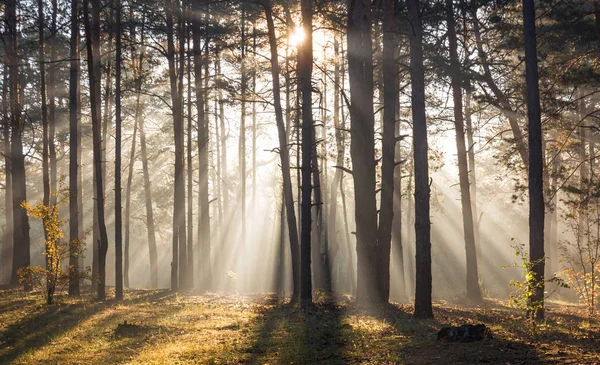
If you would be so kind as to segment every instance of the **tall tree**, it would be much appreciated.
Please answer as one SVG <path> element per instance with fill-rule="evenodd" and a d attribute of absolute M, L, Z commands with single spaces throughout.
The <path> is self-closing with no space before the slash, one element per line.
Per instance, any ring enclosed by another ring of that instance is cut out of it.
<path fill-rule="evenodd" d="M 383 88 L 383 126 L 381 182 L 381 190 L 378 235 L 378 261 L 376 266 L 379 270 L 378 282 L 380 286 L 380 297 L 383 302 L 388 302 L 390 293 L 390 257 L 394 210 L 394 184 L 396 149 L 396 120 L 397 106 L 399 102 L 399 89 L 398 68 L 395 56 L 398 48 L 398 23 L 396 16 L 398 4 L 396 0 L 383 0 L 383 40 L 382 71 L 384 81 Z"/>
<path fill-rule="evenodd" d="M 2 95 L 2 103 L 1 110 L 3 138 L 4 167 L 5 185 L 5 229 L 3 233 L 2 246 L 2 261 L 4 265 L 1 273 L 3 282 L 10 279 L 10 271 L 11 267 L 8 263 L 11 255 L 13 240 L 12 234 L 13 224 L 12 197 L 12 179 L 11 175 L 10 140 L 10 120 L 8 114 L 8 90 L 9 84 L 8 73 L 6 70 L 6 60 L 2 59 L 3 70 Z"/>
<path fill-rule="evenodd" d="M 84 21 L 87 44 L 88 68 L 88 74 L 90 94 L 90 103 L 92 119 L 93 161 L 93 165 L 96 176 L 95 185 L 99 238 L 98 247 L 98 271 L 97 294 L 99 300 L 104 300 L 106 297 L 105 287 L 106 265 L 106 256 L 108 248 L 108 239 L 105 221 L 104 182 L 103 180 L 101 154 L 101 116 L 100 63 L 100 16 L 101 2 L 98 0 L 91 0 L 91 15 L 90 17 L 89 0 L 84 0 L 83 8 L 84 12 Z"/>
<path fill-rule="evenodd" d="M 272 6 L 270 0 L 263 0 L 263 4 L 266 16 L 271 59 L 271 69 L 275 112 L 279 143 L 279 153 L 280 157 L 283 181 L 283 190 L 285 209 L 285 215 L 287 220 L 292 266 L 292 275 L 293 289 L 292 300 L 297 301 L 300 297 L 300 289 L 301 285 L 300 272 L 300 248 L 296 216 L 294 206 L 293 190 L 291 180 L 290 163 L 288 141 L 288 136 L 284 122 L 281 101 L 278 54 L 272 10 Z"/>
<path fill-rule="evenodd" d="M 27 200 L 25 160 L 22 137 L 24 128 L 24 122 L 22 115 L 21 97 L 22 93 L 20 79 L 18 49 L 19 51 L 17 23 L 17 0 L 7 0 L 5 4 L 6 37 L 5 48 L 8 65 L 11 124 L 11 144 L 10 156 L 11 160 L 13 233 L 13 254 L 11 280 L 10 284 L 17 287 L 19 280 L 18 269 L 30 265 L 30 243 L 29 220 L 25 209 L 21 209 L 21 203 Z M 29 284 L 23 284 L 26 290 L 30 289 Z"/>
<path fill-rule="evenodd" d="M 81 127 L 79 109 L 79 73 L 80 69 L 79 62 L 79 22 L 78 18 L 79 8 L 79 0 L 71 0 L 71 7 L 70 62 L 69 95 L 69 142 L 70 146 L 69 167 L 69 188 L 70 192 L 69 199 L 69 239 L 71 242 L 80 239 L 80 232 L 79 228 L 83 213 L 80 209 L 81 193 L 79 188 L 80 168 Z M 79 271 L 79 253 L 75 249 L 75 245 L 71 245 L 70 252 L 69 264 L 74 272 Z M 69 296 L 78 296 L 80 292 L 80 283 L 75 277 L 71 277 L 69 283 Z"/>
<path fill-rule="evenodd" d="M 116 132 L 115 143 L 115 246 L 116 258 L 115 273 L 116 300 L 123 300 L 123 259 L 122 236 L 122 212 L 121 169 L 121 144 L 122 136 L 121 95 L 121 61 L 122 57 L 121 38 L 121 34 L 122 30 L 121 25 L 121 0 L 115 0 L 116 16 L 116 78 L 115 95 L 116 123 L 115 128 Z"/>
<path fill-rule="evenodd" d="M 526 73 L 526 91 L 528 116 L 529 170 L 529 257 L 531 264 L 530 270 L 533 277 L 529 282 L 531 293 L 530 302 L 536 309 L 532 315 L 536 320 L 543 320 L 544 316 L 544 210 L 543 183 L 543 166 L 542 143 L 541 114 L 538 78 L 538 69 L 536 31 L 536 17 L 534 0 L 522 0 L 523 15 Z"/>
<path fill-rule="evenodd" d="M 241 55 L 240 95 L 241 103 L 240 130 L 238 148 L 239 161 L 240 187 L 241 191 L 240 195 L 241 199 L 241 237 L 242 243 L 245 243 L 246 237 L 246 156 L 246 115 L 247 117 L 246 103 L 248 84 L 247 65 L 246 54 L 247 32 L 246 28 L 247 18 L 246 2 L 240 2 L 241 8 L 241 45 L 240 43 Z"/>
<path fill-rule="evenodd" d="M 201 278 L 200 284 L 203 289 L 208 289 L 211 282 L 210 253 L 211 244 L 210 239 L 210 222 L 208 172 L 208 145 L 209 139 L 205 113 L 205 92 L 202 82 L 202 68 L 203 64 L 201 48 L 201 39 L 202 31 L 199 17 L 195 17 L 192 21 L 192 27 L 195 83 L 198 132 L 199 174 L 199 201 L 200 205 L 199 218 L 199 230 L 200 234 L 198 240 L 201 250 L 198 254 L 202 264 L 200 268 Z M 197 5 L 194 10 L 200 13 L 200 9 Z"/>
<path fill-rule="evenodd" d="M 58 189 L 57 182 L 57 160 L 55 142 L 57 121 L 56 114 L 56 80 L 57 58 L 57 47 L 56 42 L 58 34 L 57 21 L 58 7 L 57 0 L 51 0 L 51 5 L 52 9 L 51 18 L 49 42 L 50 54 L 50 64 L 48 68 L 47 83 L 48 111 L 48 149 L 49 155 L 50 183 L 50 191 L 55 191 Z M 56 201 L 51 197 L 52 202 Z"/>
<path fill-rule="evenodd" d="M 415 190 L 415 223 L 416 245 L 416 271 L 415 294 L 415 307 L 414 316 L 420 318 L 433 318 L 431 294 L 432 290 L 430 224 L 430 198 L 428 160 L 427 125 L 425 109 L 425 88 L 422 37 L 422 24 L 420 12 L 419 0 L 408 0 L 408 18 L 410 26 L 409 36 L 410 42 L 410 67 L 412 98 L 413 139 Z"/>
<path fill-rule="evenodd" d="M 318 168 L 312 165 L 312 146 L 314 142 L 313 135 L 314 131 L 312 109 L 312 75 L 313 61 L 312 28 L 313 5 L 311 0 L 301 0 L 302 25 L 304 36 L 304 40 L 298 51 L 298 82 L 302 97 L 302 168 L 301 231 L 301 301 L 304 306 L 312 303 L 311 253 L 311 228 L 312 186 L 311 180 L 313 168 Z"/>
<path fill-rule="evenodd" d="M 347 32 L 348 66 L 350 89 L 351 153 L 353 172 L 354 190 L 361 193 L 355 195 L 355 205 L 357 268 L 357 301 L 364 302 L 377 302 L 382 301 L 376 264 L 378 256 L 378 243 L 376 189 L 375 128 L 373 98 L 373 66 L 371 33 L 372 19 L 371 2 L 367 0 L 353 0 L 349 2 Z"/>
<path fill-rule="evenodd" d="M 453 105 L 457 151 L 463 223 L 466 257 L 466 281 L 467 297 L 474 302 L 481 302 L 482 298 L 479 283 L 474 231 L 468 168 L 467 159 L 467 154 L 464 129 L 461 70 L 460 63 L 458 57 L 458 45 L 454 15 L 453 0 L 446 0 L 446 10 L 450 58 L 450 75 L 454 106 Z"/>
<path fill-rule="evenodd" d="M 172 252 L 171 277 L 171 290 L 177 292 L 184 279 L 180 265 L 184 265 L 180 260 L 180 251 L 185 241 L 185 229 L 181 230 L 181 222 L 185 220 L 185 188 L 183 175 L 184 171 L 184 163 L 183 159 L 184 145 L 183 121 L 182 114 L 182 102 L 178 84 L 178 79 L 175 61 L 174 28 L 173 12 L 175 5 L 171 0 L 165 0 L 167 40 L 167 50 L 168 68 L 172 105 L 175 151 L 175 176 L 174 191 L 173 214 Z"/>

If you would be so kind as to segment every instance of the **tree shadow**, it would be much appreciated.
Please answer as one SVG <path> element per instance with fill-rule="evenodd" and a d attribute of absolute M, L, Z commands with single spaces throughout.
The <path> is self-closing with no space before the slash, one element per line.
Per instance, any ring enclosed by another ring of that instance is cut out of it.
<path fill-rule="evenodd" d="M 111 300 L 100 302 L 91 302 L 83 296 L 81 298 L 64 302 L 60 301 L 54 305 L 48 305 L 34 304 L 33 308 L 18 308 L 12 305 L 9 307 L 14 311 L 29 311 L 29 313 L 19 314 L 23 319 L 7 326 L 0 334 L 0 363 L 11 363 L 23 355 L 34 352 L 51 343 L 53 339 L 57 338 L 75 328 L 88 318 L 101 313 L 117 305 L 133 305 L 140 302 L 158 300 L 172 294 L 167 291 L 136 291 L 136 296 L 122 302 Z M 24 300 L 25 304 L 32 302 Z"/>
<path fill-rule="evenodd" d="M 526 341 L 520 337 L 503 330 L 495 331 L 504 325 L 505 318 L 501 318 L 493 311 L 479 311 L 458 309 L 434 306 L 434 319 L 417 319 L 412 316 L 413 310 L 412 305 L 400 305 L 391 303 L 381 306 L 373 315 L 390 326 L 394 334 L 387 337 L 396 339 L 396 345 L 391 346 L 389 350 L 397 353 L 402 360 L 412 364 L 448 363 L 457 364 L 488 363 L 507 363 L 512 364 L 519 363 L 536 364 L 553 362 L 541 357 L 536 344 Z M 437 339 L 437 333 L 443 326 L 469 324 L 475 324 L 482 323 L 492 328 L 494 339 L 471 342 L 451 342 Z"/>
<path fill-rule="evenodd" d="M 282 301 L 274 294 L 265 303 L 256 321 L 254 340 L 246 351 L 251 356 L 242 363 L 251 364 L 347 364 L 343 354 L 344 339 L 343 332 L 344 326 L 341 320 L 345 308 L 332 302 L 316 305 L 303 309 L 295 305 Z"/>

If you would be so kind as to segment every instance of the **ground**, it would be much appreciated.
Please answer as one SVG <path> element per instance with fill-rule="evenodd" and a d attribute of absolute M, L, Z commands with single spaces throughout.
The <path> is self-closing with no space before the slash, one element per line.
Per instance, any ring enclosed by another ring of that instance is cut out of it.
<path fill-rule="evenodd" d="M 537 329 L 535 337 L 519 311 L 502 306 L 500 302 L 490 301 L 479 307 L 461 307 L 445 302 L 436 302 L 434 308 L 435 320 L 418 320 L 411 318 L 412 306 L 395 304 L 370 309 L 360 308 L 346 299 L 317 305 L 304 311 L 272 295 L 233 295 L 229 294 L 177 295 L 165 290 L 128 290 L 124 301 L 120 303 L 113 301 L 95 302 L 89 293 L 76 300 L 59 297 L 58 304 L 47 306 L 36 294 L 13 290 L 0 291 L 0 364 L 479 364 L 600 364 L 600 328 L 595 322 L 589 323 L 582 308 L 562 303 L 549 306 L 546 324 Z M 435 340 L 442 325 L 457 325 L 465 323 L 484 323 L 493 330 L 494 339 L 468 343 L 452 343 Z"/>

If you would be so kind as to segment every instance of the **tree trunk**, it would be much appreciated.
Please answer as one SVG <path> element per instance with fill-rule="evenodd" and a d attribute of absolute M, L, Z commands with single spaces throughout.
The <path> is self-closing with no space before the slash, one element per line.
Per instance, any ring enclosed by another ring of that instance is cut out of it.
<path fill-rule="evenodd" d="M 205 112 L 205 100 L 204 89 L 202 83 L 202 69 L 203 63 L 200 44 L 202 34 L 199 20 L 194 19 L 192 23 L 194 64 L 196 99 L 196 103 L 198 126 L 198 137 L 199 173 L 199 234 L 198 238 L 199 242 L 200 252 L 198 253 L 201 264 L 200 271 L 200 287 L 204 290 L 211 290 L 210 286 L 212 281 L 212 271 L 210 265 L 211 246 L 210 237 L 211 230 L 210 223 L 208 173 L 208 144 L 209 140 Z"/>
<path fill-rule="evenodd" d="M 186 26 L 187 60 L 187 128 L 186 132 L 187 136 L 186 148 L 187 176 L 187 218 L 188 224 L 187 228 L 188 260 L 187 264 L 190 271 L 190 276 L 193 280 L 194 277 L 192 249 L 193 249 L 193 227 L 192 223 L 193 219 L 193 179 L 192 156 L 192 88 L 191 69 L 192 69 L 190 37 L 189 25 Z"/>
<path fill-rule="evenodd" d="M 298 64 L 297 68 L 299 89 L 302 95 L 302 165 L 301 169 L 302 177 L 301 228 L 301 299 L 302 305 L 308 305 L 312 303 L 311 253 L 311 230 L 312 186 L 311 181 L 312 169 L 318 166 L 312 166 L 312 146 L 314 142 L 312 136 L 314 132 L 312 110 L 312 85 L 311 81 L 313 61 L 312 42 L 312 0 L 301 0 L 302 25 L 305 37 L 302 44 L 298 50 Z"/>
<path fill-rule="evenodd" d="M 347 39 L 349 80 L 350 84 L 351 154 L 353 169 L 354 191 L 361 193 L 355 195 L 355 212 L 357 247 L 357 301 L 365 303 L 382 301 L 377 268 L 378 251 L 377 238 L 378 234 L 377 223 L 376 180 L 376 163 L 374 155 L 375 150 L 373 92 L 373 67 L 371 29 L 372 25 L 371 2 L 367 0 L 353 0 L 349 2 Z"/>
<path fill-rule="evenodd" d="M 121 60 L 122 56 L 121 41 L 121 0 L 116 0 L 116 75 L 115 98 L 116 117 L 115 160 L 115 231 L 116 273 L 115 278 L 116 300 L 123 300 L 123 260 L 122 237 L 122 207 L 121 174 L 121 145 L 122 135 L 121 126 L 122 122 L 121 113 Z"/>
<path fill-rule="evenodd" d="M 49 162 L 48 111 L 47 104 L 46 81 L 45 48 L 44 15 L 43 10 L 44 6 L 42 0 L 38 0 L 39 59 L 40 75 L 40 90 L 41 108 L 43 132 L 42 140 L 43 146 L 42 158 L 43 192 L 43 204 L 50 209 L 50 195 Z M 45 249 L 44 253 L 46 266 L 46 276 L 47 304 L 52 304 L 53 295 L 52 274 L 52 259 L 53 255 L 50 252 L 51 248 L 48 245 L 48 231 L 43 217 L 43 225 L 45 241 Z"/>
<path fill-rule="evenodd" d="M 292 271 L 293 289 L 292 300 L 297 301 L 300 297 L 301 284 L 300 271 L 300 249 L 296 216 L 294 206 L 293 192 L 291 179 L 288 140 L 283 118 L 283 112 L 281 104 L 281 100 L 279 74 L 279 67 L 276 37 L 271 4 L 270 0 L 263 0 L 263 4 L 266 16 L 271 57 L 271 69 L 274 101 L 276 121 L 277 125 L 280 151 L 279 152 L 282 170 L 283 182 L 283 189 L 285 208 L 285 213 L 287 221 L 292 265 Z"/>
<path fill-rule="evenodd" d="M 57 28 L 57 15 L 58 9 L 57 4 L 57 0 L 51 0 L 52 11 L 51 26 L 51 33 L 49 38 L 50 58 L 50 64 L 48 68 L 47 82 L 48 112 L 48 142 L 49 158 L 50 180 L 50 191 L 53 192 L 58 190 L 57 181 L 57 162 L 55 142 L 56 128 L 57 123 L 56 116 L 56 70 L 57 52 L 56 48 Z M 53 203 L 57 200 L 51 196 L 50 198 Z"/>
<path fill-rule="evenodd" d="M 101 4 L 99 0 L 92 0 L 91 20 L 88 7 L 88 0 L 84 0 L 84 19 L 87 42 L 88 68 L 91 108 L 93 141 L 93 160 L 94 170 L 96 174 L 95 187 L 97 206 L 97 213 L 99 233 L 98 254 L 98 277 L 97 290 L 98 300 L 103 300 L 106 298 L 105 289 L 105 277 L 106 255 L 108 247 L 108 240 L 105 222 L 104 211 L 104 189 L 101 159 L 101 132 L 100 128 L 101 120 L 100 62 L 100 14 Z"/>
<path fill-rule="evenodd" d="M 69 166 L 69 211 L 70 215 L 69 226 L 69 241 L 72 243 L 80 239 L 80 221 L 83 213 L 79 204 L 82 199 L 81 193 L 79 189 L 80 169 L 80 153 L 81 129 L 79 109 L 80 100 L 79 97 L 79 73 L 80 69 L 79 62 L 79 33 L 78 12 L 79 0 L 71 0 L 71 9 L 70 62 L 69 97 L 69 143 L 70 147 Z M 73 244 L 70 248 L 69 266 L 72 274 L 79 272 L 79 258 L 80 250 L 76 250 Z M 69 296 L 73 297 L 80 295 L 80 282 L 76 276 L 69 277 Z"/>
<path fill-rule="evenodd" d="M 26 175 L 22 136 L 24 125 L 21 106 L 21 89 L 18 54 L 17 13 L 16 15 L 17 0 L 8 0 L 5 5 L 7 32 L 6 45 L 8 65 L 12 138 L 10 155 L 12 168 L 12 203 L 13 225 L 13 261 L 11 277 L 11 285 L 15 286 L 19 285 L 19 276 L 16 270 L 30 265 L 30 247 L 29 220 L 25 209 L 21 208 L 21 203 L 27 200 L 26 189 Z M 31 289 L 30 285 L 24 284 L 25 291 Z"/>
<path fill-rule="evenodd" d="M 408 0 L 408 18 L 413 30 L 409 33 L 410 43 L 410 67 L 412 95 L 413 141 L 414 161 L 415 193 L 416 272 L 415 293 L 415 317 L 422 318 L 433 318 L 431 295 L 432 287 L 430 225 L 430 198 L 428 160 L 427 125 L 425 109 L 425 89 L 422 40 L 422 27 L 418 0 Z"/>
<path fill-rule="evenodd" d="M 241 106 L 240 129 L 238 149 L 241 198 L 241 239 L 243 245 L 246 239 L 246 135 L 246 115 L 247 81 L 246 58 L 246 15 L 245 4 L 241 3 L 242 10 L 241 19 L 241 61 L 241 81 L 240 92 Z"/>
<path fill-rule="evenodd" d="M 457 43 L 453 5 L 453 0 L 446 0 L 446 9 L 450 55 L 450 74 L 454 105 L 453 109 L 454 113 L 460 189 L 466 257 L 466 284 L 467 298 L 472 301 L 478 303 L 482 302 L 482 297 L 479 283 L 473 221 L 467 160 L 467 154 L 464 131 L 463 107 L 460 64 L 458 58 Z"/>
<path fill-rule="evenodd" d="M 533 278 L 530 282 L 530 289 L 533 293 L 529 302 L 537 307 L 531 315 L 538 321 L 543 320 L 544 316 L 544 215 L 543 180 L 542 138 L 541 121 L 541 112 L 539 94 L 537 56 L 535 14 L 535 7 L 534 0 L 523 0 L 523 18 L 525 47 L 526 81 L 528 119 L 529 165 L 529 241 L 529 258 L 532 265 L 531 270 Z"/>
<path fill-rule="evenodd" d="M 7 69 L 7 64 L 3 62 L 2 104 L 2 118 L 3 140 L 4 165 L 5 181 L 5 204 L 4 208 L 5 214 L 5 231 L 3 232 L 2 257 L 3 267 L 1 271 L 3 282 L 10 281 L 11 271 L 11 266 L 8 262 L 12 262 L 13 238 L 12 232 L 13 228 L 12 191 L 13 193 L 11 170 L 11 161 L 10 154 L 11 150 L 10 137 L 10 126 L 11 122 L 8 115 L 8 106 L 9 102 L 8 97 L 9 79 Z"/>
<path fill-rule="evenodd" d="M 179 258 L 180 240 L 184 240 L 185 231 L 180 232 L 180 223 L 183 218 L 183 214 L 185 207 L 185 195 L 183 181 L 183 132 L 182 105 L 178 89 L 178 81 L 175 58 L 173 10 L 174 5 L 171 0 L 165 0 L 165 4 L 167 32 L 167 50 L 168 68 L 172 106 L 174 133 L 175 155 L 174 187 L 172 249 L 171 278 L 171 291 L 177 292 L 182 281 Z"/>
<path fill-rule="evenodd" d="M 396 141 L 396 116 L 399 99 L 399 91 L 398 68 L 395 57 L 398 47 L 396 10 L 397 4 L 396 0 L 384 0 L 383 7 L 383 40 L 382 73 L 384 82 L 383 89 L 383 125 L 381 181 L 381 190 L 378 235 L 378 252 L 379 256 L 377 261 L 379 290 L 379 297 L 382 302 L 388 302 L 390 293 L 390 260 L 392 231 L 394 219 L 394 197 Z"/>

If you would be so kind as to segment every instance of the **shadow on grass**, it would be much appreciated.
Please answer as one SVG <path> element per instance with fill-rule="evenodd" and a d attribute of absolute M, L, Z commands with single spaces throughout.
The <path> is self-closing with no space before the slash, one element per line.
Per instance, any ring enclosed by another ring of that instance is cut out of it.
<path fill-rule="evenodd" d="M 546 359 L 541 358 L 536 345 L 529 342 L 519 335 L 512 336 L 502 326 L 506 325 L 505 318 L 499 317 L 495 312 L 434 307 L 435 318 L 431 319 L 418 320 L 412 317 L 412 306 L 404 306 L 389 304 L 381 307 L 375 316 L 390 325 L 395 333 L 395 337 L 401 345 L 394 348 L 401 353 L 401 357 L 406 363 L 413 364 L 447 363 L 458 364 L 486 363 L 529 364 L 555 363 Z M 437 340 L 437 333 L 443 326 L 469 324 L 483 323 L 492 328 L 494 336 L 494 340 L 485 340 L 473 342 L 449 342 L 445 340 Z"/>
<path fill-rule="evenodd" d="M 23 317 L 18 321 L 9 325 L 0 334 L 0 364 L 10 363 L 27 353 L 32 353 L 50 344 L 52 340 L 75 328 L 90 317 L 111 308 L 117 304 L 124 305 L 135 304 L 144 301 L 158 300 L 171 294 L 167 291 L 136 291 L 137 296 L 119 303 L 113 300 L 109 300 L 102 302 L 91 302 L 83 297 L 54 305 L 42 305 L 41 301 L 23 300 L 25 307 L 19 308 L 11 304 L 10 308 L 16 316 Z M 20 313 L 16 311 L 25 311 Z"/>
<path fill-rule="evenodd" d="M 346 364 L 343 354 L 344 339 L 343 332 L 344 326 L 341 320 L 343 313 L 343 308 L 332 303 L 302 309 L 295 305 L 279 302 L 279 298 L 273 296 L 268 299 L 260 316 L 256 319 L 257 323 L 253 342 L 246 351 L 251 356 L 243 363 L 252 364 Z"/>

